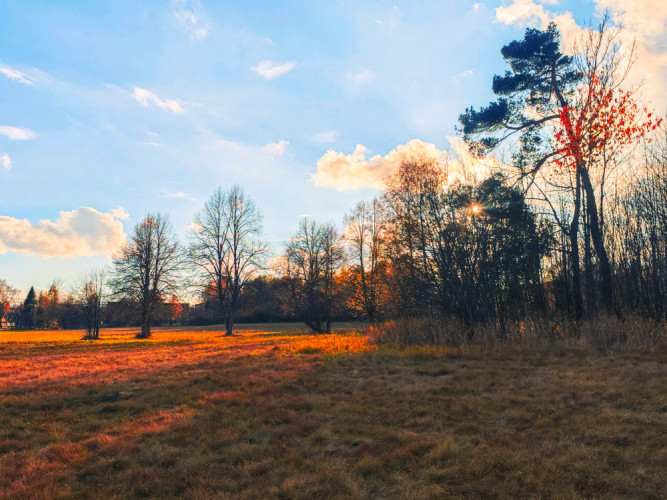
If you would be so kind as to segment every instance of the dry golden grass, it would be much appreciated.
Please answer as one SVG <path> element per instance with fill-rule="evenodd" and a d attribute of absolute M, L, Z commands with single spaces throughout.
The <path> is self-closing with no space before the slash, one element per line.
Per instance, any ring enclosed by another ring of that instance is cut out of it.
<path fill-rule="evenodd" d="M 529 319 L 508 323 L 502 328 L 494 322 L 480 323 L 467 326 L 460 320 L 449 318 L 404 318 L 384 323 L 376 328 L 371 329 L 370 336 L 374 343 L 402 345 L 436 345 L 459 348 L 467 352 L 496 351 L 524 349 L 563 348 L 576 349 L 599 348 L 605 349 L 610 348 L 627 352 L 651 352 L 667 349 L 667 323 L 635 316 L 628 316 L 622 319 L 609 316 L 601 316 L 596 318 L 577 322 L 570 320 Z"/>
<path fill-rule="evenodd" d="M 254 326 L 232 338 L 223 338 L 219 331 L 157 330 L 149 341 L 133 339 L 134 330 L 102 330 L 100 342 L 81 341 L 82 332 L 0 332 L 0 498 L 376 498 L 663 498 L 667 487 L 667 354 L 663 351 L 635 354 L 587 349 L 529 349 L 481 353 L 445 347 L 378 347 L 349 328 L 323 337 L 272 326 L 263 332 Z"/>

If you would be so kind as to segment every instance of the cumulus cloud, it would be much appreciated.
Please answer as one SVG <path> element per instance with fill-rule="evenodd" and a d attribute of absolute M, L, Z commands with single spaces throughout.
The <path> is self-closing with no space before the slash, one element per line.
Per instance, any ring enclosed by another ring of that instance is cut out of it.
<path fill-rule="evenodd" d="M 200 6 L 199 2 L 192 0 L 172 0 L 173 13 L 177 22 L 186 32 L 190 37 L 191 40 L 202 40 L 208 36 L 210 29 L 210 25 L 201 21 L 201 17 L 198 13 Z"/>
<path fill-rule="evenodd" d="M 65 257 L 104 255 L 110 256 L 127 241 L 121 220 L 128 216 L 126 211 L 121 207 L 107 213 L 103 213 L 91 207 L 82 207 L 71 211 L 61 211 L 59 217 L 55 222 L 45 219 L 36 224 L 32 223 L 26 219 L 19 219 L 7 216 L 0 216 L 0 254 L 15 252 L 40 255 L 46 257 L 54 256 Z"/>
<path fill-rule="evenodd" d="M 515 0 L 509 5 L 503 5 L 496 8 L 496 19 L 505 24 L 518 24 L 522 26 L 527 26 L 535 28 L 542 27 L 549 24 L 550 16 L 543 6 L 531 0 Z"/>
<path fill-rule="evenodd" d="M 256 73 L 268 80 L 272 80 L 285 74 L 292 70 L 296 67 L 296 62 L 288 62 L 280 63 L 268 60 L 262 60 L 257 66 L 250 68 Z"/>
<path fill-rule="evenodd" d="M 3 153 L 5 154 L 0 155 L 0 165 L 2 165 L 5 169 L 10 170 L 12 166 L 12 161 L 10 157 L 7 153 Z"/>
<path fill-rule="evenodd" d="M 181 114 L 185 112 L 179 101 L 172 99 L 162 99 L 152 92 L 138 87 L 134 87 L 131 97 L 145 107 L 148 107 L 151 103 L 160 108 L 165 109 L 177 114 Z"/>
<path fill-rule="evenodd" d="M 512 4 L 500 6 L 496 10 L 496 19 L 500 22 L 510 25 L 514 24 L 523 27 L 546 29 L 550 22 L 554 22 L 558 27 L 561 34 L 561 42 L 562 50 L 568 52 L 572 52 L 577 42 L 582 36 L 584 29 L 578 25 L 569 11 L 556 15 L 546 10 L 542 4 L 556 2 L 542 1 L 538 3 L 533 0 L 513 0 Z"/>
<path fill-rule="evenodd" d="M 4 135 L 11 140 L 19 141 L 17 140 L 30 140 L 35 138 L 36 134 L 32 130 L 25 128 L 19 128 L 11 126 L 0 126 L 0 135 Z"/>
<path fill-rule="evenodd" d="M 264 146 L 263 150 L 273 155 L 278 157 L 283 156 L 286 152 L 286 148 L 289 144 L 289 141 L 281 140 L 276 143 L 270 143 Z"/>
<path fill-rule="evenodd" d="M 13 80 L 26 85 L 33 85 L 32 77 L 20 71 L 11 68 L 6 66 L 0 68 L 0 74 L 2 74 L 6 77 Z"/>
<path fill-rule="evenodd" d="M 424 142 L 416 138 L 396 147 L 385 156 L 377 155 L 366 158 L 367 148 L 358 143 L 351 155 L 329 150 L 318 160 L 316 173 L 310 178 L 316 185 L 334 188 L 338 190 L 353 190 L 365 188 L 382 188 L 387 177 L 396 171 L 402 162 L 421 157 L 432 158 L 440 162 L 446 168 L 449 183 L 456 182 L 478 182 L 500 167 L 498 160 L 490 158 L 478 159 L 471 154 L 461 138 L 447 137 L 454 151 L 454 157 L 448 151 L 439 149 L 435 144 Z"/>
<path fill-rule="evenodd" d="M 654 39 L 661 38 L 663 42 L 667 36 L 667 3 L 658 1 L 654 2 L 643 0 L 595 0 L 600 9 L 608 9 L 612 12 L 615 22 L 624 24 L 626 28 L 634 32 L 644 39 Z"/>
<path fill-rule="evenodd" d="M 401 162 L 415 156 L 424 155 L 436 158 L 442 158 L 444 152 L 439 150 L 434 144 L 427 143 L 414 139 L 398 147 L 384 156 L 376 155 L 366 159 L 367 148 L 359 143 L 351 154 L 328 150 L 317 162 L 317 172 L 312 176 L 312 180 L 316 185 L 332 187 L 338 190 L 351 190 L 365 188 L 381 188 L 386 177 L 396 170 Z"/>
<path fill-rule="evenodd" d="M 126 220 L 130 218 L 129 214 L 125 208 L 121 206 L 119 206 L 110 212 L 109 212 L 112 216 L 113 218 L 122 220 Z"/>
<path fill-rule="evenodd" d="M 667 96 L 664 91 L 667 82 L 665 78 L 667 71 L 667 2 L 650 2 L 643 0 L 595 0 L 599 12 L 609 10 L 615 23 L 624 27 L 620 39 L 626 48 L 630 48 L 635 41 L 636 59 L 627 81 L 628 86 L 642 86 L 642 93 L 651 105 L 662 111 L 667 105 Z M 562 34 L 562 47 L 567 52 L 572 52 L 577 41 L 585 30 L 576 23 L 571 12 L 567 11 L 557 14 L 547 11 L 542 4 L 546 3 L 555 4 L 556 2 L 542 0 L 539 4 L 533 0 L 514 0 L 510 3 L 496 8 L 496 19 L 504 24 L 545 29 L 551 21 L 555 22 Z"/>

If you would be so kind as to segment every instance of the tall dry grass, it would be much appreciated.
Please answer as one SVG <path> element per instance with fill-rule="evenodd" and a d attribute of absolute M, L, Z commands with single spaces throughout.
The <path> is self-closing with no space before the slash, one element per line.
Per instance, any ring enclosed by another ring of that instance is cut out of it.
<path fill-rule="evenodd" d="M 369 339 L 377 344 L 416 345 L 429 345 L 459 348 L 469 347 L 492 348 L 541 348 L 554 347 L 577 348 L 612 348 L 635 352 L 652 352 L 667 348 L 667 323 L 634 316 L 621 319 L 609 316 L 603 316 L 595 319 L 577 322 L 572 320 L 530 319 L 503 324 L 492 322 L 469 325 L 458 319 L 437 317 L 405 318 L 390 321 L 370 329 Z"/>

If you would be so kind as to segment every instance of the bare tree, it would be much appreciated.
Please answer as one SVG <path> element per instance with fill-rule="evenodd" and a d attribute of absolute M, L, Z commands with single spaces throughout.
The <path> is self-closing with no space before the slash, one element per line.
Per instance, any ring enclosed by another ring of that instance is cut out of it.
<path fill-rule="evenodd" d="M 115 295 L 138 303 L 141 309 L 141 331 L 136 338 L 148 338 L 151 334 L 151 325 L 157 308 L 165 298 L 170 297 L 177 289 L 181 280 L 180 272 L 183 264 L 182 253 L 167 216 L 158 213 L 148 215 L 136 226 L 128 243 L 114 260 L 112 277 L 110 283 Z"/>
<path fill-rule="evenodd" d="M 202 286 L 208 287 L 212 284 L 221 311 L 224 317 L 227 337 L 232 335 L 235 319 L 239 304 L 239 298 L 244 285 L 260 270 L 264 267 L 268 251 L 266 243 L 262 239 L 262 214 L 251 199 L 247 197 L 239 186 L 234 186 L 228 191 L 224 192 L 219 187 L 204 206 L 203 210 L 196 214 L 193 227 L 190 233 L 189 259 L 196 269 Z"/>
<path fill-rule="evenodd" d="M 372 325 L 377 318 L 378 306 L 378 290 L 379 286 L 378 269 L 384 246 L 385 234 L 387 222 L 386 212 L 378 197 L 369 202 L 360 202 L 345 218 L 345 236 L 350 248 L 350 252 L 357 270 L 357 275 L 364 311 Z"/>
<path fill-rule="evenodd" d="M 343 260 L 343 251 L 339 236 L 333 224 L 318 224 L 305 218 L 301 223 L 296 233 L 287 246 L 284 257 L 285 263 L 285 272 L 289 281 L 291 294 L 296 313 L 301 316 L 306 324 L 315 331 L 321 333 L 326 333 L 330 332 L 335 303 L 335 287 L 334 278 Z"/>
<path fill-rule="evenodd" d="M 95 340 L 99 339 L 99 331 L 101 324 L 101 314 L 104 297 L 106 273 L 105 269 L 90 270 L 80 277 L 73 293 L 74 297 L 80 308 L 85 322 L 86 333 L 83 338 L 89 340 Z"/>

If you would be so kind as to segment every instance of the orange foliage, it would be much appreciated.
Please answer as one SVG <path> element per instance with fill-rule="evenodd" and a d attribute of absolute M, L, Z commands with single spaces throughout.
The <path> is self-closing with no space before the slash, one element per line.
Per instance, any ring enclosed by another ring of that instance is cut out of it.
<path fill-rule="evenodd" d="M 176 295 L 172 295 L 170 303 L 170 320 L 175 321 L 179 319 L 183 311 L 183 307 L 180 302 Z"/>
<path fill-rule="evenodd" d="M 645 108 L 640 108 L 635 100 L 632 92 L 606 87 L 594 73 L 590 78 L 583 106 L 579 107 L 565 106 L 559 109 L 560 125 L 554 136 L 556 147 L 561 156 L 553 162 L 560 167 L 568 165 L 575 169 L 579 165 L 592 166 L 612 157 L 625 147 L 635 142 L 651 130 L 655 130 L 662 122 L 662 118 L 656 118 Z"/>

